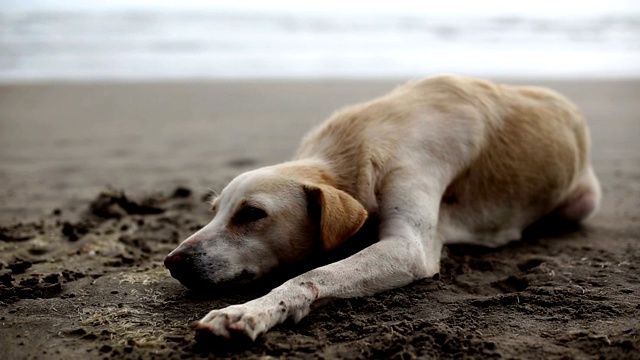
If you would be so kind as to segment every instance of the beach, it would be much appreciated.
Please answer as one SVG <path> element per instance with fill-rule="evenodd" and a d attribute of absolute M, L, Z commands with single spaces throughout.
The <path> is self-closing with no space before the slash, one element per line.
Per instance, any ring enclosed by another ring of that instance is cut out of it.
<path fill-rule="evenodd" d="M 364 298 L 337 301 L 316 310 L 298 324 L 282 324 L 252 344 L 228 345 L 198 340 L 188 325 L 210 310 L 248 300 L 267 290 L 263 285 L 237 293 L 200 294 L 189 291 L 169 276 L 162 264 L 163 257 L 182 240 L 209 221 L 208 195 L 221 190 L 228 181 L 243 171 L 288 160 L 306 132 L 345 105 L 367 100 L 388 92 L 405 80 L 244 80 L 112 82 L 33 82 L 0 85 L 0 344 L 7 359 L 36 358 L 175 358 L 199 356 L 243 358 L 295 357 L 300 358 L 403 358 L 426 357 L 453 358 L 637 358 L 640 348 L 640 145 L 640 81 L 633 79 L 542 80 L 512 78 L 498 79 L 508 83 L 548 86 L 566 95 L 581 108 L 591 128 L 593 165 L 603 187 L 604 199 L 599 213 L 580 228 L 561 232 L 554 229 L 526 236 L 524 241 L 494 250 L 463 246 L 445 247 L 440 278 L 421 280 L 407 287 Z"/>

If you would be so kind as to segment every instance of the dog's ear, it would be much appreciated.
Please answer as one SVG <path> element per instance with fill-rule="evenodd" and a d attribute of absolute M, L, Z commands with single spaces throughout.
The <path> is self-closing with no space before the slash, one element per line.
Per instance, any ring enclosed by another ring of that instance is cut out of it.
<path fill-rule="evenodd" d="M 320 236 L 323 246 L 325 250 L 332 250 L 356 233 L 362 226 L 368 217 L 368 213 L 358 201 L 345 192 L 328 185 L 312 185 L 302 185 L 306 194 L 308 203 L 308 211 L 311 218 L 319 220 Z"/>

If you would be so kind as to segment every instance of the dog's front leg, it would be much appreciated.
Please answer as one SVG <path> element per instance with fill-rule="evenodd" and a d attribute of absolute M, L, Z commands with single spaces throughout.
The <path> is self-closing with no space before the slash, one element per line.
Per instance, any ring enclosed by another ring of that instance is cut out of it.
<path fill-rule="evenodd" d="M 344 298 L 368 295 L 381 291 L 403 286 L 417 279 L 432 276 L 438 272 L 442 244 L 435 230 L 439 200 L 439 194 L 434 197 L 423 196 L 413 187 L 407 187 L 413 191 L 405 196 L 392 197 L 381 209 L 380 241 L 346 259 L 310 271 L 288 281 L 262 297 L 243 304 L 212 311 L 194 325 L 197 329 L 209 331 L 216 335 L 229 338 L 232 332 L 245 334 L 254 340 L 258 336 L 278 324 L 290 318 L 297 322 L 309 313 L 311 305 L 318 300 L 336 298 Z"/>
<path fill-rule="evenodd" d="M 379 242 L 344 260 L 312 270 L 288 281 L 264 296 L 240 305 L 233 305 L 223 309 L 212 311 L 202 319 L 194 324 L 197 329 L 209 331 L 216 335 L 229 338 L 232 332 L 243 333 L 253 339 L 290 317 L 297 322 L 309 313 L 312 304 L 320 299 L 344 298 L 368 295 L 381 291 L 402 286 L 421 278 L 435 274 L 437 270 L 437 263 L 425 264 L 425 256 L 416 243 L 398 239 L 387 239 Z"/>

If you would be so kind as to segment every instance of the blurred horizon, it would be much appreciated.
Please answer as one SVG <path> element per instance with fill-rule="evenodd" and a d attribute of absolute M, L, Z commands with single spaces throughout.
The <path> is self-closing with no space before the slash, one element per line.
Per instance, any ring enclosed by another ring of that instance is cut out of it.
<path fill-rule="evenodd" d="M 397 1 L 392 3 L 366 4 L 331 0 L 305 3 L 282 0 L 267 3 L 254 0 L 241 0 L 234 3 L 198 0 L 173 1 L 121 0 L 106 2 L 69 0 L 0 0 L 0 82 L 52 80 L 72 81 L 113 80 L 155 80 L 343 78 L 347 79 L 420 77 L 442 72 L 491 77 L 606 78 L 640 78 L 640 2 L 617 0 L 607 1 L 559 1 L 516 2 L 502 0 L 484 3 L 468 0 L 454 0 L 443 3 Z"/>
<path fill-rule="evenodd" d="M 397 0 L 393 2 L 374 2 L 331 0 L 302 2 L 293 0 L 274 0 L 267 2 L 259 0 L 236 0 L 232 3 L 218 0 L 112 0 L 108 1 L 66 0 L 0 0 L 0 6 L 5 9 L 29 9 L 52 10 L 56 9 L 101 11 L 117 9 L 141 9 L 170 10 L 191 9 L 221 11 L 219 10 L 297 13 L 327 13 L 332 15 L 353 13 L 364 14 L 413 14 L 428 11 L 435 15 L 472 16 L 492 16 L 517 15 L 531 17 L 574 17 L 640 14 L 640 2 L 633 0 L 585 0 L 581 1 L 573 0 L 566 1 L 548 0 L 529 1 L 493 0 L 489 2 L 481 2 L 470 0 L 450 0 L 446 2 L 437 2 L 433 1 L 417 2 L 410 0 Z"/>

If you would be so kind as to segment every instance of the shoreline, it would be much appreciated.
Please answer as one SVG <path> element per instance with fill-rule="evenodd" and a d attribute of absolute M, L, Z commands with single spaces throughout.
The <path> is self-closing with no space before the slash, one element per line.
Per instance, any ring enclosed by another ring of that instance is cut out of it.
<path fill-rule="evenodd" d="M 441 75 L 452 74 L 487 79 L 493 81 L 514 84 L 535 84 L 539 83 L 552 84 L 556 83 L 619 82 L 626 83 L 640 81 L 640 74 L 596 75 L 550 75 L 546 76 L 536 75 L 477 75 L 446 71 L 413 76 L 356 76 L 352 77 L 338 76 L 301 76 L 297 75 L 283 76 L 209 77 L 203 76 L 193 77 L 76 77 L 29 78 L 25 77 L 4 80 L 0 79 L 0 88 L 19 86 L 132 86 L 139 85 L 143 86 L 200 85 L 247 84 L 287 84 L 310 85 L 327 83 L 332 84 L 359 83 L 401 83 L 406 81 Z"/>

